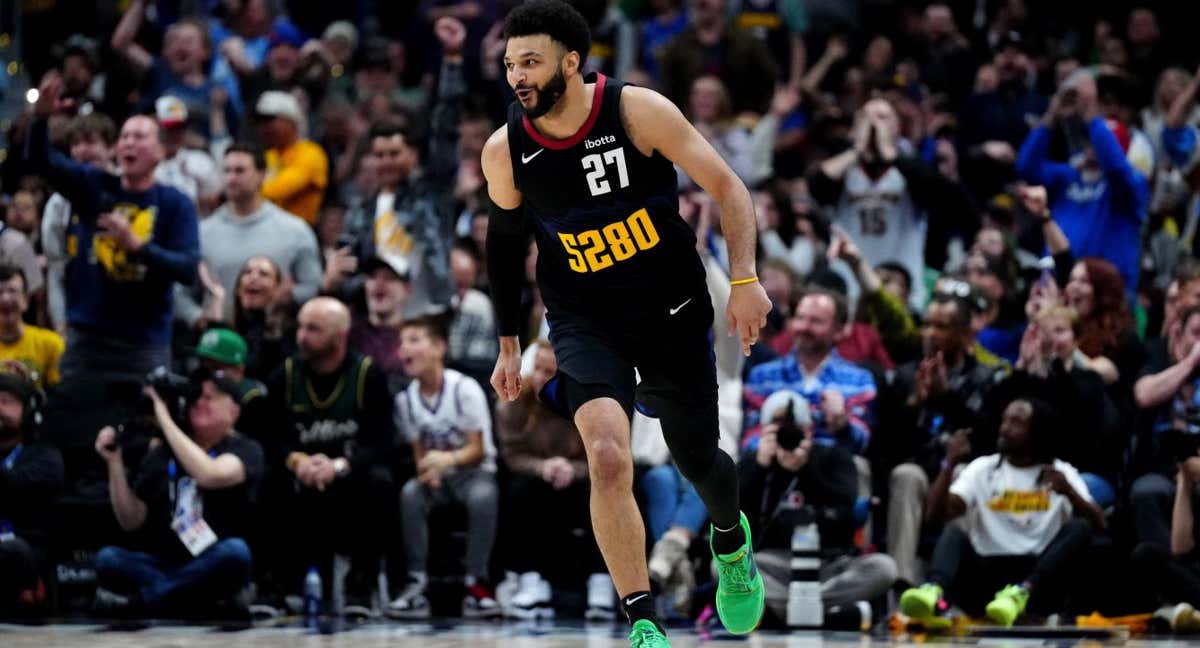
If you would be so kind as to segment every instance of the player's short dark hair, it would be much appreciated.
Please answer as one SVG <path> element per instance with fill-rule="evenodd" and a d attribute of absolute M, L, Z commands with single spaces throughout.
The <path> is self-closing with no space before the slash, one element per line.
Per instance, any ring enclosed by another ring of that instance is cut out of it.
<path fill-rule="evenodd" d="M 257 171 L 265 171 L 267 167 L 265 155 L 261 147 L 249 142 L 240 141 L 234 143 L 227 148 L 223 155 L 226 157 L 231 153 L 241 153 L 250 156 Z"/>
<path fill-rule="evenodd" d="M 590 49 L 591 37 L 587 22 L 581 13 L 569 4 L 561 0 L 529 0 L 516 6 L 506 17 L 504 29 L 504 38 L 508 38 L 544 34 L 562 45 L 568 52 L 574 51 L 579 54 L 581 63 L 586 60 Z"/>
<path fill-rule="evenodd" d="M 432 339 L 440 341 L 444 343 L 448 343 L 448 332 L 446 323 L 444 318 L 436 315 L 422 315 L 405 320 L 400 327 L 401 332 L 410 328 L 415 328 L 425 331 Z"/>

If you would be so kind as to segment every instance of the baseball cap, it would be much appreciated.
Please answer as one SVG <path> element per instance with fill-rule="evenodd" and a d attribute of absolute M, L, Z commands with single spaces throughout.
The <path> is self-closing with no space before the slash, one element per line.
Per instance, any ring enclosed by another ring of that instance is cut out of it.
<path fill-rule="evenodd" d="M 188 111 L 185 103 L 177 97 L 169 95 L 163 95 L 158 98 L 155 103 L 155 108 L 156 118 L 160 125 L 168 128 L 182 126 L 188 121 Z"/>
<path fill-rule="evenodd" d="M 248 351 L 247 342 L 237 333 L 227 328 L 213 328 L 205 332 L 195 350 L 195 355 L 231 366 L 239 366 L 245 364 Z"/>
<path fill-rule="evenodd" d="M 280 22 L 274 25 L 268 37 L 268 50 L 280 45 L 289 45 L 297 49 L 303 47 L 306 39 L 303 33 L 297 27 L 285 22 Z"/>
<path fill-rule="evenodd" d="M 272 90 L 263 92 L 260 96 L 255 108 L 255 113 L 259 116 L 282 117 L 290 119 L 298 125 L 302 125 L 305 120 L 298 101 L 289 93 L 281 91 Z"/>
<path fill-rule="evenodd" d="M 99 47 L 96 40 L 80 34 L 73 34 L 54 48 L 54 53 L 57 58 L 64 59 L 69 56 L 82 56 L 93 70 L 99 69 Z"/>
<path fill-rule="evenodd" d="M 378 268 L 385 267 L 392 271 L 401 281 L 408 281 L 410 277 L 410 265 L 407 259 L 396 255 L 388 254 L 376 254 L 368 259 L 363 266 L 364 273 L 369 274 Z"/>
<path fill-rule="evenodd" d="M 357 47 L 358 39 L 358 31 L 351 22 L 342 20 L 331 23 L 325 30 L 322 36 L 323 40 L 343 39 L 348 42 L 349 49 L 353 50 Z"/>
<path fill-rule="evenodd" d="M 791 390 L 783 389 L 774 392 L 767 397 L 762 406 L 760 420 L 763 424 L 773 422 L 779 415 L 785 411 L 789 403 L 793 404 L 792 411 L 793 421 L 798 427 L 807 428 L 811 423 L 810 403 L 800 394 Z"/>

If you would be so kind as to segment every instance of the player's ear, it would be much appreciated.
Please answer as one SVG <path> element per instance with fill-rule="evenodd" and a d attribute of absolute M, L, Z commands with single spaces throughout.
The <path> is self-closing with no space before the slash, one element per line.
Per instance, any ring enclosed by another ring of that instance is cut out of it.
<path fill-rule="evenodd" d="M 562 60 L 562 71 L 564 76 L 570 76 L 578 73 L 580 65 L 580 56 L 578 52 L 572 51 L 568 51 L 564 56 Z"/>

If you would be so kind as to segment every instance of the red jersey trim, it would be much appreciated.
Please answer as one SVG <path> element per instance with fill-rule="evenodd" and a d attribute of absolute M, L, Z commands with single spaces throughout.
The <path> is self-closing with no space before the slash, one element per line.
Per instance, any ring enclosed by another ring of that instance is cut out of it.
<path fill-rule="evenodd" d="M 603 94 L 606 82 L 606 76 L 597 72 L 591 110 L 586 120 L 577 132 L 569 138 L 563 139 L 556 139 L 548 138 L 538 132 L 527 116 L 522 116 L 523 125 L 528 135 L 539 144 L 546 148 L 557 150 L 562 150 L 575 146 L 587 136 L 597 120 L 602 106 Z"/>

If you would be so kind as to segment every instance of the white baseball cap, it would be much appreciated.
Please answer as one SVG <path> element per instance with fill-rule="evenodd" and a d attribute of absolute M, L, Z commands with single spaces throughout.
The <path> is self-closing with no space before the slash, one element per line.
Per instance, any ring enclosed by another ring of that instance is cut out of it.
<path fill-rule="evenodd" d="M 791 390 L 783 389 L 770 394 L 764 402 L 761 411 L 760 421 L 764 424 L 772 422 L 787 408 L 789 402 L 793 404 L 793 419 L 796 425 L 801 428 L 807 428 L 811 423 L 810 403 L 800 394 Z"/>
<path fill-rule="evenodd" d="M 298 101 L 289 93 L 281 91 L 265 91 L 260 95 L 255 108 L 255 113 L 261 116 L 282 117 L 290 119 L 299 126 L 303 126 L 305 119 Z"/>
<path fill-rule="evenodd" d="M 185 103 L 177 97 L 169 95 L 162 95 L 155 102 L 155 108 L 156 118 L 160 125 L 167 128 L 184 125 L 188 119 L 188 111 Z"/>

